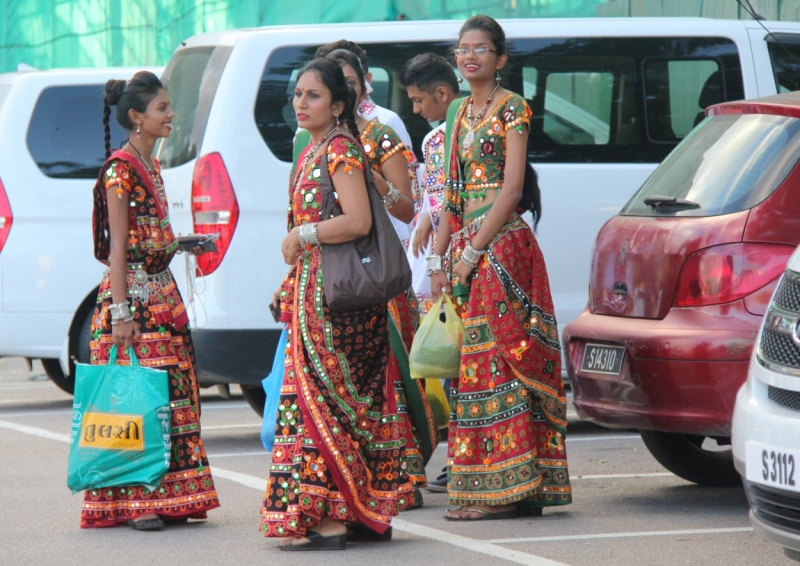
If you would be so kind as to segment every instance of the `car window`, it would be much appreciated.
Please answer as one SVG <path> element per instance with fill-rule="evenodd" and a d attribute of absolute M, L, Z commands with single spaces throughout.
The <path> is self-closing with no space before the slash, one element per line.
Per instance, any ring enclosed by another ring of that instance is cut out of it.
<path fill-rule="evenodd" d="M 672 152 L 622 210 L 621 214 L 637 216 L 712 216 L 746 210 L 760 203 L 772 193 L 795 167 L 800 157 L 800 120 L 785 116 L 745 114 L 713 116 L 698 127 Z M 699 205 L 693 208 L 686 206 L 663 206 L 655 209 L 645 204 L 644 199 L 649 196 L 662 196 L 690 201 Z"/>
<path fill-rule="evenodd" d="M 533 112 L 528 150 L 529 159 L 535 163 L 659 163 L 691 131 L 704 109 L 699 104 L 704 92 L 711 103 L 745 98 L 739 54 L 735 43 L 727 38 L 531 38 L 508 40 L 509 62 L 503 72 L 504 87 L 521 94 L 527 99 Z M 255 106 L 255 122 L 267 146 L 278 159 L 290 161 L 296 124 L 291 103 L 293 73 L 313 57 L 317 45 L 281 47 L 273 51 L 266 60 Z M 367 50 L 373 76 L 373 99 L 380 105 L 391 109 L 401 116 L 412 139 L 415 152 L 419 153 L 423 137 L 430 130 L 431 124 L 414 114 L 406 92 L 399 88 L 397 79 L 405 62 L 416 54 L 430 52 L 451 58 L 452 41 L 433 42 L 381 43 L 361 45 Z M 646 82 L 645 67 L 650 69 Z M 715 90 L 717 84 L 725 86 Z"/>
<path fill-rule="evenodd" d="M 766 39 L 776 85 L 777 92 L 782 93 L 800 90 L 800 34 L 777 33 L 768 35 Z"/>
<path fill-rule="evenodd" d="M 658 58 L 646 60 L 644 67 L 644 77 L 647 127 L 648 136 L 652 141 L 673 143 L 684 138 L 705 116 L 704 112 L 707 107 L 727 100 L 720 62 L 713 59 L 686 59 L 674 60 Z"/>
<path fill-rule="evenodd" d="M 156 149 L 156 154 L 163 168 L 169 168 L 181 165 L 195 158 L 202 143 L 211 106 L 221 75 L 231 51 L 230 47 L 223 46 L 190 48 L 179 51 L 170 62 L 164 73 L 164 81 L 170 96 L 175 114 L 172 133 L 169 138 L 163 138 Z"/>
<path fill-rule="evenodd" d="M 43 174 L 49 177 L 60 178 L 94 179 L 105 161 L 105 137 L 103 125 L 104 84 L 56 86 L 44 89 L 37 99 L 27 132 L 27 145 L 32 157 Z M 112 147 L 120 147 L 129 134 L 117 124 L 112 111 L 110 123 Z"/>

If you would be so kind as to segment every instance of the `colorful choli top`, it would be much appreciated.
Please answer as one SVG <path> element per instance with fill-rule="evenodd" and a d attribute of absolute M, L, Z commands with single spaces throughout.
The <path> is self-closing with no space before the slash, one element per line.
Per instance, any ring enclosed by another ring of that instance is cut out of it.
<path fill-rule="evenodd" d="M 444 195 L 444 190 L 446 175 L 444 162 L 445 122 L 428 133 L 423 141 L 423 168 L 421 182 L 424 202 L 423 207 L 429 211 L 434 231 L 438 232 Z"/>
<path fill-rule="evenodd" d="M 96 258 L 108 266 L 110 253 L 110 236 L 107 210 L 109 190 L 117 186 L 122 193 L 110 192 L 112 201 L 119 195 L 128 205 L 128 247 L 126 255 L 127 296 L 135 301 L 141 301 L 145 303 L 158 324 L 167 324 L 180 328 L 189 323 L 184 303 L 168 267 L 179 246 L 172 229 L 168 215 L 168 203 L 165 192 L 154 183 L 148 171 L 129 153 L 117 150 L 103 166 L 93 190 L 94 201 L 93 218 L 94 252 Z M 99 300 L 111 302 L 110 271 L 106 270 L 100 286 Z M 156 177 L 163 188 L 158 160 L 153 159 Z"/>
<path fill-rule="evenodd" d="M 503 186 L 508 133 L 515 130 L 521 134 L 529 126 L 532 112 L 524 98 L 514 93 L 509 93 L 504 96 L 484 119 L 476 125 L 473 134 L 473 140 L 465 149 L 464 144 L 470 130 L 470 124 L 466 117 L 469 97 L 463 99 L 457 114 L 457 133 L 454 140 L 446 142 L 451 146 L 451 162 L 448 168 L 448 173 L 446 201 L 452 231 L 456 232 L 462 228 L 461 216 L 463 212 L 463 200 L 468 198 L 476 200 L 485 198 L 486 190 L 500 190 Z"/>
<path fill-rule="evenodd" d="M 288 231 L 303 224 L 321 222 L 322 200 L 322 193 L 320 185 L 322 155 L 321 153 L 302 171 L 298 171 L 289 188 Z M 360 147 L 345 136 L 339 135 L 330 140 L 327 147 L 328 171 L 332 178 L 338 166 L 343 164 L 347 174 L 353 174 L 357 171 L 363 176 L 365 171 L 364 155 Z M 283 322 L 290 322 L 293 309 L 295 275 L 297 271 L 297 264 L 289 271 L 281 287 L 281 312 Z M 299 156 L 298 167 L 302 166 L 306 155 L 313 146 L 309 145 Z"/>
<path fill-rule="evenodd" d="M 367 156 L 372 170 L 382 175 L 382 166 L 390 158 L 398 153 L 402 154 L 407 163 L 412 194 L 415 204 L 415 210 L 419 211 L 422 196 L 419 190 L 417 176 L 418 162 L 414 154 L 404 143 L 394 129 L 375 120 L 371 120 L 360 134 L 361 143 Z"/>

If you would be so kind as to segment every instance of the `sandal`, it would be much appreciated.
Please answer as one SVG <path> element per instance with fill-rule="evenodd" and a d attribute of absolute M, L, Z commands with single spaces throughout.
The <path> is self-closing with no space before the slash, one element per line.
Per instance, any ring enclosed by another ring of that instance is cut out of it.
<path fill-rule="evenodd" d="M 307 531 L 305 538 L 307 538 L 309 542 L 295 545 L 282 545 L 277 548 L 283 551 L 301 551 L 324 550 L 342 550 L 346 548 L 347 534 L 329 536 L 325 536 L 313 531 Z"/>
<path fill-rule="evenodd" d="M 444 515 L 444 519 L 450 521 L 480 521 L 506 519 L 515 518 L 518 516 L 517 509 L 513 509 L 500 512 L 493 512 L 482 509 L 475 508 L 473 509 L 466 509 L 460 508 L 457 510 L 472 513 L 476 513 L 480 515 L 479 517 L 451 517 L 447 515 Z"/>
<path fill-rule="evenodd" d="M 127 525 L 133 529 L 139 531 L 157 531 L 163 529 L 164 523 L 160 517 L 154 517 L 156 518 L 140 519 L 136 519 L 128 521 Z"/>
<path fill-rule="evenodd" d="M 388 542 L 392 540 L 392 527 L 390 526 L 384 533 L 380 533 L 360 524 L 352 523 L 347 523 L 347 542 Z"/>

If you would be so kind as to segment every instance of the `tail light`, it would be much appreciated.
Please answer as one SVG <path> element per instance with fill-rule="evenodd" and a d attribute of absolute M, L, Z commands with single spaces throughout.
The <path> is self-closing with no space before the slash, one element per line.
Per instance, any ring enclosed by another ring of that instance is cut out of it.
<path fill-rule="evenodd" d="M 735 301 L 753 293 L 771 282 L 782 274 L 794 249 L 789 246 L 769 244 L 738 243 L 711 247 L 692 254 L 685 262 L 679 278 L 674 303 L 676 307 L 686 307 L 718 304 Z"/>
<path fill-rule="evenodd" d="M 219 238 L 216 243 L 217 252 L 207 252 L 197 258 L 198 270 L 206 275 L 214 272 L 220 265 L 231 243 L 239 219 L 239 206 L 227 171 L 220 153 L 211 153 L 198 159 L 195 165 L 192 183 L 192 204 L 194 232 L 201 234 L 219 233 Z"/>
<path fill-rule="evenodd" d="M 9 235 L 13 219 L 13 217 L 8 199 L 2 181 L 0 181 L 0 252 L 1 252 Z"/>

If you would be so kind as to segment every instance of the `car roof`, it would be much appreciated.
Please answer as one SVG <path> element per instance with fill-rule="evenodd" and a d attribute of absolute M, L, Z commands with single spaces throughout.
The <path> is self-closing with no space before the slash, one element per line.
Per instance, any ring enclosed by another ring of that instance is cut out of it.
<path fill-rule="evenodd" d="M 727 102 L 711 106 L 706 111 L 706 116 L 713 116 L 729 114 L 764 114 L 779 115 L 800 118 L 800 91 L 786 93 L 741 101 Z"/>
<path fill-rule="evenodd" d="M 151 67 L 116 67 L 94 68 L 61 68 L 46 70 L 31 70 L 0 73 L 0 84 L 10 85 L 22 80 L 45 84 L 82 84 L 86 79 L 99 78 L 103 79 L 115 77 L 124 78 L 130 77 L 138 71 L 143 70 L 152 72 L 159 76 L 163 73 L 164 67 Z"/>
<path fill-rule="evenodd" d="M 695 17 L 691 18 L 558 18 L 498 19 L 509 38 L 523 37 L 533 35 L 546 36 L 563 35 L 566 28 L 577 37 L 589 35 L 653 36 L 698 35 L 710 36 L 729 33 L 736 29 L 762 29 L 761 24 L 771 31 L 800 31 L 800 23 L 779 21 L 756 22 L 752 21 L 715 19 Z M 322 32 L 338 32 L 358 42 L 370 43 L 385 40 L 387 30 L 402 29 L 402 37 L 407 41 L 425 40 L 444 31 L 454 37 L 463 22 L 456 20 L 413 20 L 415 21 L 361 22 L 296 25 L 282 25 L 234 29 L 198 34 L 182 42 L 182 46 L 234 45 L 239 39 L 248 36 L 267 34 L 289 35 L 292 44 L 304 43 L 312 45 L 320 42 L 314 39 Z"/>

